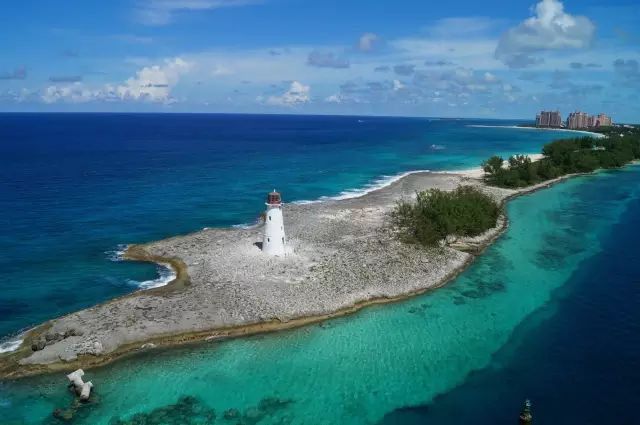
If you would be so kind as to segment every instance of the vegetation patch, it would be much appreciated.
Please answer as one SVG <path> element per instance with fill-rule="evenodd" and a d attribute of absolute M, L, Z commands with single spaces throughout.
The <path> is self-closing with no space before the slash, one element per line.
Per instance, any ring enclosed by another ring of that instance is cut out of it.
<path fill-rule="evenodd" d="M 432 189 L 417 193 L 415 202 L 404 200 L 398 202 L 391 213 L 391 224 L 403 242 L 419 244 L 425 246 L 434 246 L 449 235 L 464 236 L 476 236 L 496 226 L 497 220 L 500 213 L 500 206 L 492 197 L 471 186 L 460 186 L 456 190 L 448 192 L 437 189 Z"/>
<path fill-rule="evenodd" d="M 607 169 L 620 167 L 640 158 L 640 132 L 634 131 L 617 134 L 610 134 L 607 138 L 597 139 L 590 137 L 557 140 L 544 146 L 542 151 L 544 158 L 535 162 L 523 155 L 516 155 L 509 158 L 505 167 L 503 157 L 494 156 L 482 163 L 486 183 L 497 187 L 516 188 L 523 187 L 539 183 L 568 174 L 593 172 L 598 169 Z"/>

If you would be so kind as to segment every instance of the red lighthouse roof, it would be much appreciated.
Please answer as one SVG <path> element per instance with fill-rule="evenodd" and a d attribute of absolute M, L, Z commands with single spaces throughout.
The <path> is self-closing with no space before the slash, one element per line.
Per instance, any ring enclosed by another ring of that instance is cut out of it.
<path fill-rule="evenodd" d="M 277 205 L 281 204 L 281 197 L 280 193 L 275 191 L 275 189 L 267 195 L 267 204 L 273 205 Z"/>

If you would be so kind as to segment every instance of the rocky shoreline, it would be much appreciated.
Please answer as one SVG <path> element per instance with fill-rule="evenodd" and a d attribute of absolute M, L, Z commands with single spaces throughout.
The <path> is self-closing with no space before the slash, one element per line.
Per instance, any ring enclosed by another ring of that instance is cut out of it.
<path fill-rule="evenodd" d="M 41 373 L 102 365 L 128 354 L 163 346 L 221 339 L 292 328 L 351 313 L 369 305 L 396 301 L 440 287 L 458 275 L 489 245 L 499 237 L 508 225 L 507 218 L 502 215 L 496 227 L 475 238 L 449 238 L 444 247 L 428 249 L 399 242 L 386 225 L 387 215 L 397 200 L 414 196 L 415 192 L 431 188 L 451 190 L 462 184 L 477 186 L 500 202 L 506 202 L 509 198 L 546 187 L 565 178 L 518 190 L 489 187 L 469 174 L 434 173 L 418 172 L 403 177 L 389 185 L 357 198 L 302 204 L 286 204 L 284 211 L 290 253 L 283 258 L 265 256 L 258 248 L 262 233 L 262 226 L 245 229 L 209 229 L 146 244 L 130 246 L 125 254 L 126 259 L 169 264 L 176 272 L 176 279 L 165 286 L 137 292 L 47 322 L 29 331 L 18 350 L 0 355 L 0 378 L 12 378 Z"/>

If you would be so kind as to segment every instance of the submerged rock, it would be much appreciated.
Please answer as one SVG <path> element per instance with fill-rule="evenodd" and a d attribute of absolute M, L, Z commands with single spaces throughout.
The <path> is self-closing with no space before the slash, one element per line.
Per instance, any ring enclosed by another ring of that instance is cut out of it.
<path fill-rule="evenodd" d="M 262 399 L 259 403 L 258 408 L 262 411 L 270 414 L 277 410 L 282 408 L 293 402 L 289 399 L 280 399 L 276 397 L 267 397 Z"/>
<path fill-rule="evenodd" d="M 264 416 L 266 414 L 256 407 L 251 407 L 246 410 L 244 415 L 243 416 L 243 423 L 245 423 L 249 425 L 253 425 L 260 421 Z"/>
<path fill-rule="evenodd" d="M 112 418 L 108 424 L 112 425 L 209 425 L 214 424 L 216 416 L 214 409 L 209 407 L 197 398 L 192 396 L 183 396 L 174 404 L 162 407 L 146 412 L 136 413 L 128 419 L 121 419 L 117 417 Z"/>
<path fill-rule="evenodd" d="M 223 417 L 227 420 L 232 420 L 236 419 L 240 417 L 240 411 L 237 409 L 232 408 L 225 411 Z"/>

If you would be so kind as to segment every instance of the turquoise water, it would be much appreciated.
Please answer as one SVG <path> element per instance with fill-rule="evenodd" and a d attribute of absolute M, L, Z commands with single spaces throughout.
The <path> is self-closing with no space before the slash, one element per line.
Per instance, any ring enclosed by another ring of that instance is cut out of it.
<path fill-rule="evenodd" d="M 507 343 L 495 353 L 487 366 L 467 376 L 461 385 L 425 403 L 401 407 L 386 415 L 381 425 L 445 424 L 450 425 L 489 425 L 514 423 L 524 398 L 533 400 L 534 422 L 544 424 L 634 424 L 638 422 L 637 411 L 632 407 L 640 404 L 640 265 L 637 241 L 640 234 L 640 199 L 637 188 L 639 170 L 622 170 L 611 175 L 611 179 L 601 178 L 575 188 L 581 203 L 580 212 L 590 222 L 592 215 L 608 217 L 607 211 L 614 205 L 625 211 L 611 225 L 597 231 L 600 251 L 584 260 L 566 283 L 552 294 L 551 299 L 514 329 Z M 585 228 L 574 224 L 580 220 L 576 214 L 568 214 L 566 223 L 577 229 Z M 551 260 L 556 254 L 545 256 Z"/>
<path fill-rule="evenodd" d="M 195 423 L 194 412 L 217 413 L 216 423 L 231 423 L 220 416 L 229 408 L 238 409 L 244 416 L 240 423 L 281 424 L 363 424 L 379 422 L 387 414 L 399 408 L 437 402 L 437 396 L 450 392 L 470 379 L 472 371 L 481 370 L 491 364 L 494 355 L 514 339 L 514 332 L 538 310 L 554 303 L 564 287 L 586 262 L 601 253 L 603 237 L 611 232 L 627 210 L 640 196 L 640 167 L 630 167 L 625 170 L 578 178 L 512 201 L 507 205 L 511 224 L 508 232 L 466 271 L 445 288 L 399 303 L 368 308 L 354 315 L 287 332 L 171 350 L 153 351 L 86 373 L 96 385 L 100 403 L 81 409 L 75 421 L 79 424 L 109 424 L 116 417 L 127 419 L 140 412 L 164 418 L 157 423 Z M 55 375 L 3 384 L 0 390 L 0 414 L 8 422 L 36 424 L 48 421 L 52 410 L 69 403 L 63 376 Z M 196 400 L 175 405 L 182 396 L 195 396 Z M 539 374 L 544 375 L 544 359 L 540 359 Z M 551 381 L 546 390 L 554 392 Z"/>
<path fill-rule="evenodd" d="M 214 226 L 228 226 L 253 222 L 263 210 L 264 194 L 275 187 L 282 191 L 285 202 L 316 199 L 326 196 L 341 196 L 409 170 L 426 169 L 439 170 L 474 167 L 494 153 L 539 152 L 543 144 L 566 133 L 498 128 L 476 128 L 475 124 L 510 125 L 514 121 L 416 119 L 412 118 L 165 114 L 0 114 L 0 253 L 0 351 L 3 338 L 46 320 L 138 289 L 159 277 L 155 265 L 113 261 L 124 244 L 146 242 Z"/>

